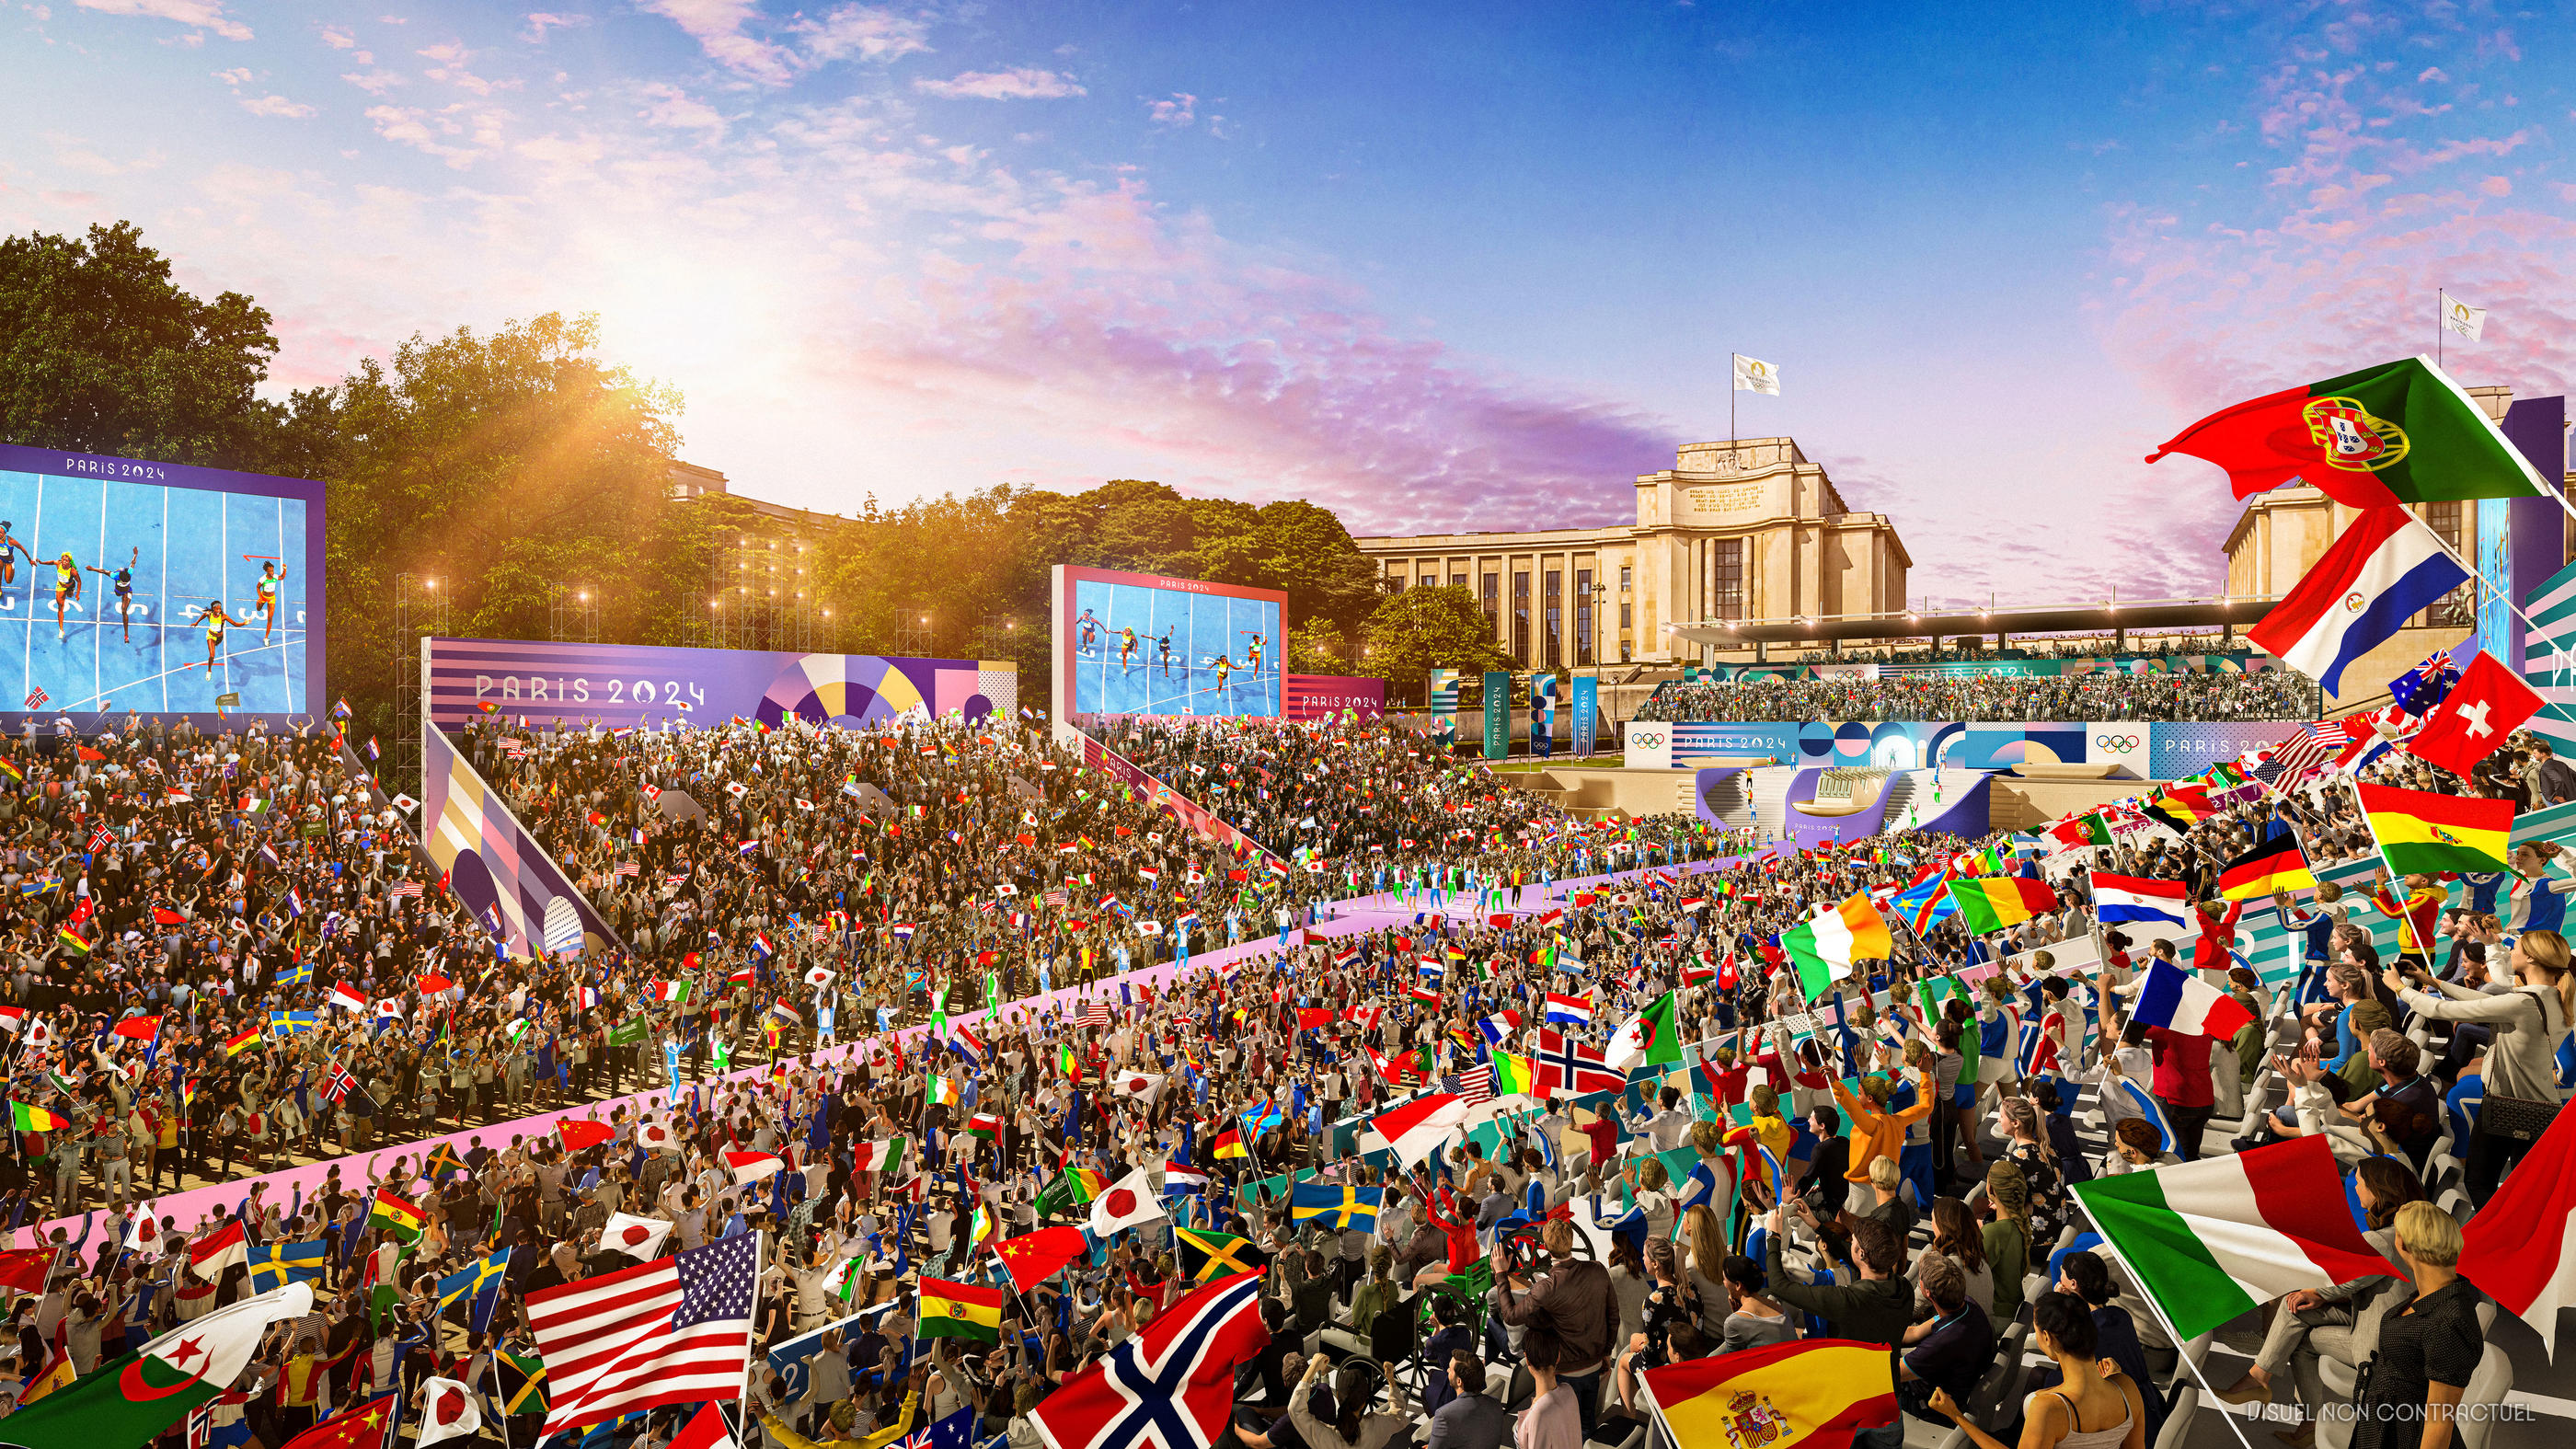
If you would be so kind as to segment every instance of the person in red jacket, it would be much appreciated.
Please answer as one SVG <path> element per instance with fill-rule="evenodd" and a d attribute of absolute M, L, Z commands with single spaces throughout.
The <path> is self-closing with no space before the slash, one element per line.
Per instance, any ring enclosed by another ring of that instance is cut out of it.
<path fill-rule="evenodd" d="M 2428 875 L 2411 873 L 2405 880 L 2406 895 L 2402 902 L 2391 888 L 2390 876 L 2384 866 L 2375 873 L 2372 902 L 2381 913 L 2401 921 L 2401 958 L 2430 969 L 2439 913 L 2447 899 L 2447 892 Z"/>
<path fill-rule="evenodd" d="M 2175 1151 L 2187 1162 L 2197 1159 L 2204 1130 L 2214 1113 L 2215 1101 L 2210 1062 L 2214 1038 L 2180 1034 L 2163 1027 L 2148 1027 L 2143 1029 L 2153 1062 L 2151 1090 L 2163 1108 L 2175 1137 Z"/>

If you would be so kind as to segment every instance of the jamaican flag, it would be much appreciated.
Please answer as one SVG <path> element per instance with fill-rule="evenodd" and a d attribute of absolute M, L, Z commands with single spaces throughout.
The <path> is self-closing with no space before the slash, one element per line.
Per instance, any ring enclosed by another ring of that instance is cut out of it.
<path fill-rule="evenodd" d="M 1197 1282 L 1205 1283 L 1220 1277 L 1263 1270 L 1269 1257 L 1245 1238 L 1212 1230 L 1175 1226 L 1173 1230 L 1178 1249 L 1181 1271 Z"/>
<path fill-rule="evenodd" d="M 507 1415 L 539 1415 L 549 1408 L 544 1365 L 536 1353 L 519 1354 L 505 1352 L 496 1356 L 493 1366 L 499 1380 L 501 1401 Z"/>

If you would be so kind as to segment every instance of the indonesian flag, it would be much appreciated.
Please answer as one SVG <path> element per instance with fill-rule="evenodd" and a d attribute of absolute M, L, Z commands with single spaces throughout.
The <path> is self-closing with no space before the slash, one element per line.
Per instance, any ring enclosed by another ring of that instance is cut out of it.
<path fill-rule="evenodd" d="M 612 1215 L 602 1230 L 600 1242 L 602 1247 L 627 1254 L 641 1261 L 649 1261 L 657 1256 L 662 1244 L 675 1225 L 665 1220 L 641 1217 L 619 1212 Z"/>
<path fill-rule="evenodd" d="M 2554 1356 L 2554 1333 L 2561 1306 L 2576 1301 L 2576 1124 L 2576 1112 L 2561 1111 L 2488 1203 L 2474 1214 L 2465 1228 L 2459 1272 L 2498 1303 L 2526 1320 L 2542 1337 L 2545 1351 Z"/>
<path fill-rule="evenodd" d="M 775 1154 L 760 1152 L 727 1152 L 723 1155 L 736 1184 L 746 1186 L 762 1181 L 784 1170 L 786 1165 L 783 1159 Z"/>
<path fill-rule="evenodd" d="M 367 997 L 345 981 L 335 984 L 328 998 L 329 1005 L 364 1014 L 370 1006 Z"/>
<path fill-rule="evenodd" d="M 1468 1107 L 1456 1093 L 1427 1096 L 1371 1118 L 1369 1127 L 1381 1136 L 1409 1170 L 1436 1151 L 1464 1121 Z"/>

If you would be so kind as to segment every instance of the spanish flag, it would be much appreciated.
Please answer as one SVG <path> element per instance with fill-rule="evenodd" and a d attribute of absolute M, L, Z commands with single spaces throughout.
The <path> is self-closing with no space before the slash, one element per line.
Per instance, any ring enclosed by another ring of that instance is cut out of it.
<path fill-rule="evenodd" d="M 1787 1449 L 1812 1440 L 1818 1449 L 1849 1444 L 1854 1430 L 1900 1422 L 1890 1348 L 1835 1339 L 1811 1339 L 1676 1363 L 1643 1374 L 1648 1397 L 1676 1445 L 1760 1445 L 1764 1449 Z"/>
<path fill-rule="evenodd" d="M 370 1224 L 403 1241 L 416 1241 L 422 1234 L 424 1219 L 420 1211 L 405 1199 L 389 1191 L 380 1189 L 375 1195 L 369 1220 Z"/>
<path fill-rule="evenodd" d="M 2256 844 L 2252 849 L 2224 866 L 2218 879 L 2219 895 L 2228 900 L 2253 900 L 2278 892 L 2312 888 L 2317 884 L 2297 839 L 2292 836 Z"/>
<path fill-rule="evenodd" d="M 2482 800 L 2359 783 L 2359 798 L 2370 828 L 2391 871 L 2397 875 L 2495 872 L 2508 870 L 2509 838 L 2515 810 L 2508 800 Z"/>
<path fill-rule="evenodd" d="M 991 1343 L 1000 1342 L 1001 1309 L 1009 1296 L 1001 1290 L 923 1276 L 920 1281 L 918 1333 L 923 1337 L 960 1337 Z"/>

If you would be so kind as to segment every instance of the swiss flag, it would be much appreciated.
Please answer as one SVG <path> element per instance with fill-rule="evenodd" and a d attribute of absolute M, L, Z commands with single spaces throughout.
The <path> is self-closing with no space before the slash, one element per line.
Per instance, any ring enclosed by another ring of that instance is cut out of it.
<path fill-rule="evenodd" d="M 2512 732 L 2538 712 L 2543 702 L 2539 694 L 2481 649 L 2447 697 L 2436 707 L 2406 748 L 2416 756 L 2464 778 Z"/>

